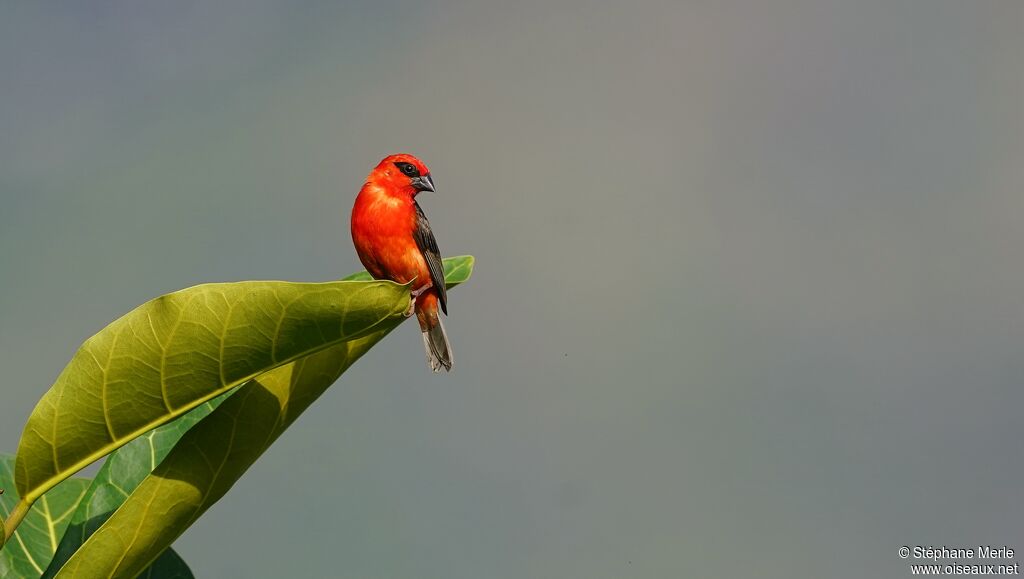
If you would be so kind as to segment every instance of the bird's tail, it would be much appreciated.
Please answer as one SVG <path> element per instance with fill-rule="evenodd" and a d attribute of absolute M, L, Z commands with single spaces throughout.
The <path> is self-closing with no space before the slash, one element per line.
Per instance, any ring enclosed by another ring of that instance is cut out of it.
<path fill-rule="evenodd" d="M 439 372 L 442 368 L 446 371 L 450 371 L 453 365 L 452 349 L 442 321 L 438 313 L 438 306 L 437 297 L 432 289 L 419 297 L 416 306 L 416 312 L 421 330 L 428 363 L 434 372 Z"/>

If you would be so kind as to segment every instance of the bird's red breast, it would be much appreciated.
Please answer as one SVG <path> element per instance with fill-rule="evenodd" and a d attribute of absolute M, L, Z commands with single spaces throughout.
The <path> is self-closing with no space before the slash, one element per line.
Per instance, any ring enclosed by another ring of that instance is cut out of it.
<path fill-rule="evenodd" d="M 413 237 L 417 224 L 417 216 L 412 195 L 397 194 L 372 181 L 368 181 L 361 189 L 352 212 L 352 234 L 357 253 L 371 275 L 379 279 L 390 279 L 399 283 L 407 283 L 415 278 L 416 283 L 413 289 L 430 282 L 430 273 L 425 260 Z"/>

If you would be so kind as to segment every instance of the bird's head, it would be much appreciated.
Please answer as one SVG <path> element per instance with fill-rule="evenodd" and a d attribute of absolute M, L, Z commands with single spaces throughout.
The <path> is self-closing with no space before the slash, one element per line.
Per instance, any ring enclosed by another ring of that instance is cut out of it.
<path fill-rule="evenodd" d="M 369 180 L 383 187 L 393 194 L 416 196 L 420 191 L 434 191 L 434 187 L 430 172 L 426 165 L 415 156 L 408 154 L 396 154 L 385 157 L 370 174 Z"/>

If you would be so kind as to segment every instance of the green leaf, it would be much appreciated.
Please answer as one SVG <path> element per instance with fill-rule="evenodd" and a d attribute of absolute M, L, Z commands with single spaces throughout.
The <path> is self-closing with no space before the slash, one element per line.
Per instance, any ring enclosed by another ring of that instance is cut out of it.
<path fill-rule="evenodd" d="M 88 479 L 72 478 L 48 492 L 29 510 L 21 525 L 0 551 L 0 578 L 17 578 L 40 576 L 53 556 L 63 532 L 70 522 L 72 513 L 89 485 Z M 7 517 L 18 503 L 18 497 L 13 491 L 15 456 L 0 453 L 0 487 L 6 490 L 0 497 L 0 513 Z"/>
<path fill-rule="evenodd" d="M 226 492 L 284 430 L 354 362 L 394 328 L 396 323 L 360 338 L 337 345 L 266 373 L 247 383 L 186 434 L 168 455 L 125 502 L 61 569 L 57 578 L 131 576 L 150 562 Z M 467 256 L 445 260 L 447 286 L 452 287 L 467 280 L 472 273 L 473 257 Z M 121 539 L 128 536 L 136 538 L 129 545 Z"/>
<path fill-rule="evenodd" d="M 138 436 L 185 413 L 208 400 L 264 372 L 335 345 L 398 324 L 409 303 L 409 288 L 388 281 L 301 283 L 267 281 L 208 284 L 186 289 L 150 301 L 109 325 L 84 343 L 30 416 L 18 450 L 14 482 L 22 501 L 5 523 L 7 537 L 33 501 L 62 480 Z"/>
<path fill-rule="evenodd" d="M 107 458 L 79 503 L 69 526 L 58 546 L 57 550 L 44 574 L 42 579 L 52 578 L 74 553 L 110 516 L 124 501 L 138 485 L 164 458 L 187 431 L 206 416 L 234 391 L 229 392 L 199 406 L 183 416 L 141 436 L 114 452 Z M 187 565 L 171 550 L 167 549 L 142 576 L 166 578 L 171 577 L 192 577 Z"/>

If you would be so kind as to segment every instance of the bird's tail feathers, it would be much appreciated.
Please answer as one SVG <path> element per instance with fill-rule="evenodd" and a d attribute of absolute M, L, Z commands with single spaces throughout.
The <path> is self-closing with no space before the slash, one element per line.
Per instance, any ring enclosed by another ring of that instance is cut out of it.
<path fill-rule="evenodd" d="M 453 360 L 452 349 L 450 344 L 441 318 L 439 316 L 435 318 L 437 324 L 432 324 L 431 327 L 422 330 L 422 335 L 428 363 L 431 368 L 434 372 L 439 372 L 442 368 L 446 371 L 450 371 L 453 365 Z"/>

